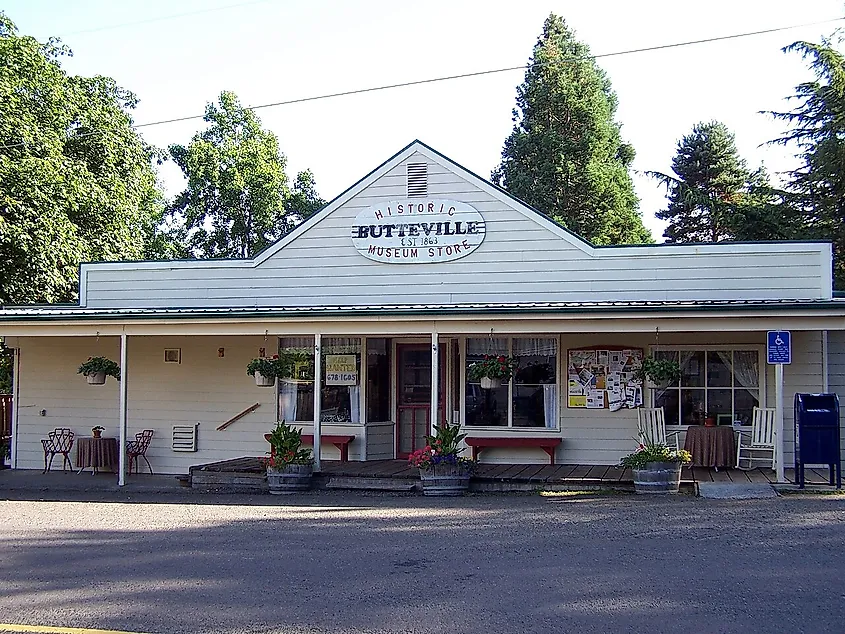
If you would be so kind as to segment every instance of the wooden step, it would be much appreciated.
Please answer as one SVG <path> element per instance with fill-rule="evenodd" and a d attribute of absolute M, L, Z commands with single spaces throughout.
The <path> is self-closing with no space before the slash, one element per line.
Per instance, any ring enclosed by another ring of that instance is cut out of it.
<path fill-rule="evenodd" d="M 324 487 L 328 489 L 353 490 L 372 490 L 408 492 L 416 490 L 420 484 L 419 480 L 415 479 L 383 478 L 353 477 L 330 477 Z"/>

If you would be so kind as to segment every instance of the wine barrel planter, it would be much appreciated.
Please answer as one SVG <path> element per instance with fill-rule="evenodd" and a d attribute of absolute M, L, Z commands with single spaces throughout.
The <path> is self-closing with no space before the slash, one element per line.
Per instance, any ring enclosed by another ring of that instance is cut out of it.
<path fill-rule="evenodd" d="M 639 494 L 664 494 L 679 493 L 681 462 L 653 462 L 647 463 L 645 469 L 633 469 L 635 491 Z"/>
<path fill-rule="evenodd" d="M 256 371 L 254 375 L 256 386 L 261 387 L 273 387 L 276 382 L 276 377 L 265 377 L 260 373 Z"/>
<path fill-rule="evenodd" d="M 420 469 L 420 476 L 424 495 L 432 497 L 451 497 L 462 496 L 469 488 L 470 473 L 460 466 L 452 465 L 436 465 L 428 469 Z"/>
<path fill-rule="evenodd" d="M 105 371 L 100 371 L 94 373 L 86 374 L 87 382 L 90 385 L 101 385 L 105 384 L 106 380 L 106 376 Z"/>
<path fill-rule="evenodd" d="M 482 377 L 480 380 L 480 385 L 482 389 L 495 389 L 501 386 L 502 380 L 498 378 Z"/>
<path fill-rule="evenodd" d="M 276 495 L 290 494 L 309 490 L 311 486 L 313 467 L 312 465 L 290 464 L 280 470 L 278 469 L 267 469 L 267 478 L 270 493 Z"/>

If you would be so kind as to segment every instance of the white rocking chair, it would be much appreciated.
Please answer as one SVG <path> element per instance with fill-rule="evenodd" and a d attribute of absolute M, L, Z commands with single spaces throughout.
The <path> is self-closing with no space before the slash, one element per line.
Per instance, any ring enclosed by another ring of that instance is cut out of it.
<path fill-rule="evenodd" d="M 657 408 L 637 408 L 638 420 L 638 432 L 640 444 L 664 444 L 669 447 L 679 451 L 679 431 L 667 433 L 663 407 Z"/>
<path fill-rule="evenodd" d="M 775 459 L 776 455 L 775 446 L 777 434 L 775 428 L 775 408 L 761 408 L 755 407 L 753 411 L 752 425 L 750 430 L 739 429 L 739 440 L 737 444 L 737 468 L 746 470 L 751 469 L 753 460 L 769 460 L 773 471 L 775 468 Z M 755 455 L 761 452 L 769 453 L 770 457 L 766 456 L 760 457 Z M 748 460 L 748 467 L 742 467 L 740 460 Z"/>

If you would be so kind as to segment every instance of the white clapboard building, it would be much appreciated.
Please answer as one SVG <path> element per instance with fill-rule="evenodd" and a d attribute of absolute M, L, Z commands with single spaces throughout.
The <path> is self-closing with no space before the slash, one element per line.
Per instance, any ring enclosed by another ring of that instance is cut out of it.
<path fill-rule="evenodd" d="M 845 383 L 845 304 L 832 293 L 831 246 L 828 242 L 737 243 L 595 247 L 418 140 L 384 162 L 277 243 L 252 259 L 97 263 L 81 265 L 79 305 L 4 307 L 0 312 L 0 334 L 16 352 L 12 465 L 20 470 L 43 468 L 42 440 L 54 427 L 72 428 L 80 438 L 98 424 L 108 436 L 131 439 L 142 429 L 155 431 L 147 456 L 156 473 L 183 474 L 193 465 L 266 453 L 264 435 L 277 420 L 295 421 L 308 435 L 353 437 L 347 447 L 349 460 L 399 459 L 420 447 L 433 422 L 459 423 L 472 438 L 502 439 L 479 455 L 482 462 L 547 463 L 542 439 L 560 439 L 551 451 L 557 463 L 614 464 L 635 446 L 638 406 L 663 407 L 669 431 L 684 431 L 711 416 L 720 424 L 749 424 L 754 407 L 776 407 L 776 372 L 766 359 L 766 331 L 781 330 L 792 333 L 792 363 L 783 369 L 784 463 L 792 461 L 792 402 L 795 392 L 842 391 Z M 491 389 L 467 379 L 466 367 L 486 355 L 513 357 L 519 365 L 513 379 Z M 296 370 L 271 388 L 261 387 L 245 371 L 251 358 L 296 352 Z M 638 381 L 633 370 L 648 355 L 680 361 L 683 380 L 658 391 Z M 121 364 L 123 380 L 90 387 L 76 369 L 89 356 L 106 356 Z M 321 459 L 339 459 L 339 448 L 323 441 Z"/>

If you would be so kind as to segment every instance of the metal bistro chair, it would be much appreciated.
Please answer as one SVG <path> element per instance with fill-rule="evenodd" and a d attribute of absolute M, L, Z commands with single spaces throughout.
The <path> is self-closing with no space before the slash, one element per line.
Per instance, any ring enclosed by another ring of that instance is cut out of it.
<path fill-rule="evenodd" d="M 667 434 L 664 413 L 664 409 L 661 407 L 657 408 L 637 408 L 638 420 L 638 428 L 639 442 L 645 445 L 659 443 L 671 448 L 673 446 L 676 451 L 679 450 L 679 432 L 675 431 Z"/>
<path fill-rule="evenodd" d="M 69 428 L 56 428 L 48 434 L 48 438 L 41 440 L 44 452 L 44 462 L 45 466 L 42 473 L 47 473 L 51 468 L 52 462 L 57 453 L 63 456 L 62 470 L 66 470 L 66 466 L 73 470 L 72 464 L 69 455 L 74 443 L 74 432 Z"/>
<path fill-rule="evenodd" d="M 153 471 L 145 453 L 149 447 L 154 430 L 146 429 L 136 434 L 135 440 L 127 443 L 128 472 L 131 476 L 133 463 L 134 461 L 136 473 L 139 469 L 138 464 L 138 457 L 143 458 L 147 464 L 151 475 Z"/>
<path fill-rule="evenodd" d="M 775 408 L 762 408 L 754 407 L 751 429 L 739 429 L 739 439 L 737 445 L 737 468 L 744 469 L 752 469 L 752 460 L 762 460 L 771 461 L 771 468 L 775 470 L 775 443 L 776 439 L 775 422 Z M 769 453 L 771 457 L 765 456 L 761 458 L 753 454 L 761 452 Z M 740 460 L 748 460 L 748 467 L 742 467 Z"/>

